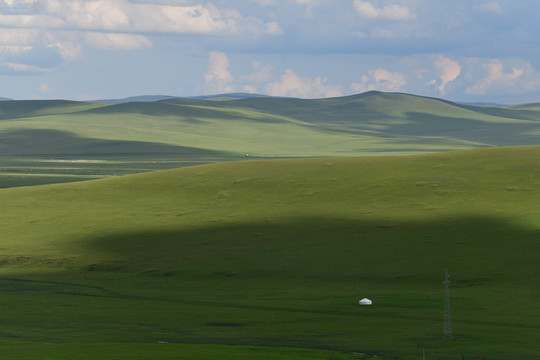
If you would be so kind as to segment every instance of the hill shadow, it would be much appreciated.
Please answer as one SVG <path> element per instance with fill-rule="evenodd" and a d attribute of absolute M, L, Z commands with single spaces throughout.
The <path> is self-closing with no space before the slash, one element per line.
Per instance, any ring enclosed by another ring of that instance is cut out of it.
<path fill-rule="evenodd" d="M 276 279 L 291 277 L 330 282 L 367 281 L 394 282 L 438 281 L 443 267 L 450 267 L 462 277 L 462 286 L 471 286 L 491 281 L 511 281 L 518 272 L 523 283 L 537 284 L 540 273 L 537 265 L 538 247 L 538 231 L 494 218 L 480 217 L 465 217 L 446 220 L 404 222 L 385 220 L 375 221 L 320 217 L 308 217 L 289 220 L 215 225 L 196 229 L 159 229 L 143 231 L 130 231 L 108 234 L 95 238 L 86 238 L 78 241 L 83 247 L 103 255 L 103 263 L 93 263 L 89 271 L 156 272 L 168 276 L 183 272 L 182 268 L 194 270 L 192 276 L 223 278 L 240 276 L 245 278 Z M 148 217 L 172 216 L 176 217 L 197 216 L 197 213 L 148 213 Z"/>
<path fill-rule="evenodd" d="M 272 116 L 272 113 L 267 114 L 259 112 L 255 114 L 256 109 L 248 116 L 242 113 L 243 108 L 238 108 L 218 102 L 183 99 L 179 100 L 175 99 L 171 101 L 147 102 L 137 102 L 117 104 L 88 110 L 80 113 L 108 115 L 129 114 L 137 114 L 154 117 L 167 116 L 172 116 L 180 118 L 184 121 L 196 124 L 204 124 L 206 120 L 242 120 L 269 123 L 287 123 L 286 120 Z"/>
<path fill-rule="evenodd" d="M 54 278 L 40 273 L 24 284 L 14 275 L 2 280 L 3 288 L 36 289 L 60 295 L 64 305 L 69 300 L 77 311 L 87 311 L 89 303 L 107 314 L 88 321 L 93 329 L 110 326 L 110 319 L 121 319 L 122 332 L 145 334 L 166 332 L 168 318 L 175 319 L 171 329 L 181 329 L 181 336 L 166 335 L 181 342 L 226 343 L 273 346 L 324 347 L 353 351 L 362 340 L 362 347 L 374 349 L 372 343 L 382 344 L 382 349 L 403 352 L 400 347 L 421 338 L 433 342 L 440 337 L 444 268 L 450 268 L 452 280 L 454 327 L 460 329 L 458 342 L 474 338 L 477 345 L 466 345 L 486 353 L 495 353 L 501 349 L 486 347 L 491 333 L 510 333 L 521 341 L 520 352 L 528 354 L 538 354 L 534 335 L 540 327 L 535 319 L 538 289 L 538 231 L 495 218 L 471 216 L 427 221 L 372 220 L 332 217 L 302 217 L 286 220 L 222 224 L 190 229 L 151 229 L 143 231 L 125 231 L 75 239 L 71 246 L 77 246 L 86 259 L 83 267 L 66 266 L 64 278 L 54 267 Z M 358 297 L 366 293 L 375 296 L 375 306 L 367 308 L 357 306 Z M 147 216 L 198 216 L 194 213 L 152 214 L 150 208 Z M 513 295 L 519 306 L 500 303 Z"/>
<path fill-rule="evenodd" d="M 179 146 L 150 142 L 111 140 L 80 137 L 68 132 L 46 129 L 31 129 L 29 130 L 15 130 L 0 133 L 0 156 L 25 157 L 51 157 L 74 158 L 103 157 L 119 157 L 169 155 L 187 156 L 196 155 L 219 155 L 219 152 L 199 148 Z"/>
<path fill-rule="evenodd" d="M 82 102 L 63 100 L 18 100 L 14 101 L 0 101 L 0 120 L 7 120 L 39 116 L 76 112 L 88 106 L 88 103 Z"/>
<path fill-rule="evenodd" d="M 523 135 L 539 128 L 538 124 L 532 123 L 493 123 L 467 118 L 460 118 L 448 117 L 416 112 L 410 112 L 406 114 L 410 122 L 403 124 L 398 124 L 390 125 L 386 131 L 388 133 L 411 136 L 431 136 L 452 138 L 462 140 L 487 143 L 496 146 L 500 146 L 536 144 L 538 140 L 534 137 L 527 137 Z"/>

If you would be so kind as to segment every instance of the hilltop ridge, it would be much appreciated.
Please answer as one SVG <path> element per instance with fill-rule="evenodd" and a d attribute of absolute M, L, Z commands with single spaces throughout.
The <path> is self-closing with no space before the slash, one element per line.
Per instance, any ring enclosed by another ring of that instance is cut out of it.
<path fill-rule="evenodd" d="M 490 107 L 466 105 L 440 99 L 407 94 L 371 91 L 365 93 L 334 98 L 312 99 L 283 98 L 249 94 L 226 94 L 201 98 L 176 98 L 165 96 L 148 96 L 127 98 L 112 104 L 100 102 L 81 102 L 58 100 L 32 100 L 0 102 L 0 133 L 16 129 L 45 129 L 69 132 L 80 136 L 118 140 L 161 142 L 168 145 L 199 147 L 207 150 L 243 153 L 248 152 L 264 156 L 290 156 L 357 155 L 369 153 L 407 153 L 441 151 L 490 146 L 529 145 L 540 143 L 540 108 L 536 103 L 502 107 Z M 32 123 L 25 123 L 12 121 L 32 117 Z M 157 137 L 156 126 L 166 132 Z"/>
<path fill-rule="evenodd" d="M 440 99 L 407 94 L 371 91 L 365 93 L 335 98 L 305 99 L 271 97 L 248 94 L 231 94 L 204 99 L 157 97 L 132 98 L 131 100 L 154 100 L 150 101 L 125 101 L 113 104 L 101 102 L 83 102 L 60 100 L 17 100 L 0 102 L 0 162 L 11 169 L 6 176 L 21 174 L 34 176 L 42 170 L 29 168 L 38 166 L 44 159 L 85 159 L 124 162 L 126 167 L 147 171 L 156 165 L 173 167 L 245 158 L 247 153 L 252 158 L 418 154 L 486 147 L 529 145 L 540 144 L 540 108 L 536 103 L 505 107 L 483 107 L 459 104 Z M 138 166 L 129 165 L 129 161 L 140 162 L 143 158 L 150 165 Z M 16 166 L 8 165 L 7 160 L 16 162 Z M 71 179 L 66 173 L 62 180 Z M 96 172 L 106 174 L 110 171 Z"/>
<path fill-rule="evenodd" d="M 165 100 L 183 98 L 183 99 L 206 100 L 229 100 L 249 98 L 260 97 L 268 97 L 267 95 L 248 93 L 222 93 L 224 94 L 205 95 L 191 96 L 185 97 L 181 97 L 166 95 L 144 95 L 125 97 L 127 98 L 107 99 L 95 100 L 95 102 L 100 102 L 113 104 L 117 104 L 133 102 L 153 102 Z"/>

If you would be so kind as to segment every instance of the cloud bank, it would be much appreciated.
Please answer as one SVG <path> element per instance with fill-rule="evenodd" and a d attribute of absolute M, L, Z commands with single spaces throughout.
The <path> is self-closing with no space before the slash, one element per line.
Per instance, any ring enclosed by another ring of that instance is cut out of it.
<path fill-rule="evenodd" d="M 276 21 L 265 21 L 253 16 L 244 16 L 237 10 L 226 8 L 220 8 L 210 3 L 190 5 L 191 1 L 153 1 L 135 2 L 123 0 L 0 0 L 0 73 L 2 68 L 17 72 L 36 72 L 57 69 L 62 65 L 82 58 L 82 50 L 85 45 L 104 50 L 115 50 L 130 51 L 154 48 L 154 41 L 150 38 L 159 34 L 176 34 L 180 35 L 225 37 L 246 36 L 252 38 L 280 35 L 283 31 Z M 43 64 L 39 55 L 47 49 L 57 50 L 58 61 Z M 28 64 L 28 58 L 36 59 L 34 63 Z"/>
<path fill-rule="evenodd" d="M 399 72 L 391 72 L 382 68 L 377 68 L 379 69 L 369 71 L 369 75 L 363 75 L 360 83 L 352 83 L 351 88 L 357 92 L 364 92 L 374 90 L 380 91 L 397 92 L 402 90 L 406 84 L 406 82 L 404 74 Z"/>
<path fill-rule="evenodd" d="M 451 82 L 457 79 L 461 72 L 461 68 L 460 64 L 456 61 L 446 58 L 441 55 L 435 60 L 435 66 L 440 72 L 440 77 L 439 77 L 441 81 L 438 87 L 439 93 L 441 95 L 446 95 L 446 86 Z"/>
<path fill-rule="evenodd" d="M 234 78 L 228 70 L 229 66 L 229 61 L 226 54 L 216 51 L 210 53 L 208 61 L 208 70 L 204 75 L 206 86 L 206 92 L 211 94 L 216 93 L 222 93 L 235 92 L 236 88 L 232 84 Z"/>
<path fill-rule="evenodd" d="M 505 67 L 503 63 L 500 59 L 492 59 L 487 63 L 482 66 L 487 73 L 485 77 L 479 80 L 474 84 L 466 88 L 466 94 L 477 95 L 495 94 L 500 92 L 521 93 L 540 90 L 540 75 L 532 66 L 529 62 L 520 62 L 511 67 L 511 71 L 505 71 Z"/>
<path fill-rule="evenodd" d="M 269 83 L 265 88 L 266 93 L 273 96 L 295 97 L 302 98 L 314 98 L 335 97 L 340 96 L 344 93 L 340 85 L 327 85 L 327 79 L 319 77 L 311 78 L 298 76 L 292 69 L 287 69 L 278 82 Z"/>
<path fill-rule="evenodd" d="M 0 77 L 6 93 L 0 95 L 12 98 L 51 94 L 42 84 L 47 84 L 57 97 L 79 98 L 81 93 L 104 98 L 135 95 L 151 92 L 190 96 L 203 92 L 212 93 L 233 91 L 269 93 L 281 96 L 318 97 L 343 95 L 370 90 L 402 91 L 463 101 L 500 101 L 506 103 L 506 98 L 540 101 L 540 54 L 536 45 L 540 28 L 537 18 L 540 2 L 528 0 L 468 0 L 445 1 L 419 0 L 204 0 L 0 0 Z"/>
<path fill-rule="evenodd" d="M 400 20 L 412 20 L 416 18 L 416 15 L 410 11 L 407 7 L 397 4 L 391 4 L 378 7 L 369 1 L 355 0 L 354 3 L 354 7 L 357 13 L 361 16 L 366 18 L 377 19 Z"/>
<path fill-rule="evenodd" d="M 265 23 L 253 17 L 244 17 L 237 10 L 221 9 L 209 3 L 202 5 L 178 5 L 146 2 L 142 3 L 136 3 L 125 0 L 30 0 L 17 2 L 10 0 L 3 0 L 8 14 L 0 14 L 0 26 L 51 29 L 116 31 L 121 32 L 164 32 L 215 35 L 226 35 L 257 31 L 261 34 L 268 33 L 275 34 L 279 32 L 279 25 L 274 22 Z M 34 12 L 26 15 L 25 12 Z"/>

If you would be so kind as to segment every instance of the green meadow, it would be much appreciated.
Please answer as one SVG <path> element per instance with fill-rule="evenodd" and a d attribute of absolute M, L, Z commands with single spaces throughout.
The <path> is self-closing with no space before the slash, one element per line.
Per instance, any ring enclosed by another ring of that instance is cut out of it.
<path fill-rule="evenodd" d="M 540 269 L 538 265 L 540 226 L 540 147 L 517 146 L 399 156 L 359 156 L 256 160 L 210 164 L 64 184 L 0 189 L 0 223 L 2 230 L 0 252 L 0 346 L 5 357 L 12 359 L 326 359 L 420 359 L 424 347 L 427 359 L 538 359 L 540 327 Z M 449 269 L 454 340 L 443 340 L 444 269 Z M 364 296 L 373 300 L 373 306 L 357 306 Z M 88 111 L 105 111 L 97 107 Z"/>
<path fill-rule="evenodd" d="M 219 162 L 235 161 L 247 158 L 281 158 L 417 154 L 500 146 L 533 145 L 540 143 L 540 111 L 537 103 L 506 107 L 483 107 L 462 105 L 438 99 L 395 93 L 368 92 L 363 94 L 336 98 L 307 100 L 269 97 L 237 98 L 227 97 L 205 100 L 177 98 L 151 102 L 132 102 L 116 104 L 56 100 L 0 101 L 0 187 L 69 182 Z"/>

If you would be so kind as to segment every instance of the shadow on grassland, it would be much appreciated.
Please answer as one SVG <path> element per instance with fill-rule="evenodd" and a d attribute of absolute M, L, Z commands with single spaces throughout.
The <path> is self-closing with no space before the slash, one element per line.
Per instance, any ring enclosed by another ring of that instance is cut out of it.
<path fill-rule="evenodd" d="M 481 217 L 469 217 L 417 222 L 349 220 L 337 218 L 314 218 L 308 217 L 286 221 L 268 220 L 258 223 L 227 223 L 188 230 L 184 229 L 154 230 L 108 234 L 97 238 L 83 239 L 83 246 L 104 255 L 100 261 L 92 264 L 91 271 L 114 270 L 160 273 L 164 276 L 170 276 L 189 268 L 191 275 L 205 278 L 240 277 L 263 280 L 287 278 L 334 282 L 354 282 L 360 279 L 379 282 L 438 281 L 445 266 L 454 270 L 459 286 L 470 286 L 489 281 L 513 281 L 517 276 L 523 284 L 538 284 L 539 269 L 536 262 L 539 252 L 537 231 L 496 219 Z M 158 213 L 150 216 L 197 217 L 197 213 Z"/>
<path fill-rule="evenodd" d="M 136 141 L 125 141 L 100 139 L 80 137 L 68 132 L 46 129 L 32 129 L 30 130 L 17 130 L 0 133 L 0 152 L 1 156 L 23 157 L 27 156 L 36 157 L 56 156 L 66 158 L 107 157 L 153 155 L 218 155 L 218 152 L 198 148 L 168 145 L 160 143 Z"/>
<path fill-rule="evenodd" d="M 388 133 L 409 136 L 430 136 L 452 138 L 467 141 L 479 142 L 497 146 L 528 145 L 533 145 L 539 142 L 533 137 L 523 135 L 538 129 L 538 124 L 533 122 L 502 122 L 498 123 L 466 118 L 459 118 L 416 112 L 406 112 L 408 119 L 407 123 L 391 125 L 387 128 Z"/>
<path fill-rule="evenodd" d="M 538 353 L 534 335 L 540 326 L 534 320 L 538 290 L 538 232 L 495 218 L 471 217 L 415 222 L 351 220 L 325 217 L 306 217 L 282 221 L 268 219 L 264 222 L 220 224 L 203 228 L 131 231 L 79 239 L 75 245 L 88 257 L 75 274 L 72 266 L 65 278 L 57 274 L 47 282 L 21 284 L 14 279 L 4 279 L 3 287 L 42 288 L 52 296 L 53 302 L 72 306 L 59 308 L 59 313 L 71 312 L 73 317 L 80 317 L 91 309 L 99 309 L 83 326 L 93 330 L 122 324 L 120 335 L 145 339 L 156 335 L 173 342 L 243 344 L 273 346 L 320 347 L 353 351 L 360 349 L 415 353 L 420 339 L 448 351 L 440 343 L 444 267 L 450 268 L 452 279 L 454 322 L 459 336 L 455 343 L 471 353 L 481 353 L 483 358 L 503 359 L 514 348 L 513 341 L 519 338 L 522 358 L 533 359 Z M 520 310 L 498 315 L 505 304 L 489 296 L 495 288 L 498 298 L 505 299 L 519 288 Z M 373 308 L 358 307 L 355 302 L 367 293 L 375 299 Z M 66 279 L 82 279 L 93 286 L 80 285 Z M 149 216 L 195 216 L 199 214 L 159 214 Z"/>
<path fill-rule="evenodd" d="M 389 348 L 393 338 L 422 337 L 423 326 L 440 329 L 441 323 L 444 268 L 449 268 L 452 276 L 453 301 L 456 327 L 470 327 L 460 335 L 479 338 L 480 349 L 486 335 L 493 332 L 501 334 L 509 330 L 523 343 L 523 353 L 537 353 L 532 336 L 540 327 L 530 314 L 537 313 L 538 279 L 538 232 L 497 219 L 481 217 L 466 217 L 448 220 L 416 222 L 351 220 L 322 217 L 309 217 L 277 222 L 225 224 L 189 230 L 155 230 L 110 234 L 99 238 L 85 239 L 85 245 L 105 255 L 103 261 L 87 265 L 83 270 L 89 276 L 128 276 L 136 287 L 121 295 L 127 300 L 187 307 L 192 316 L 212 324 L 240 324 L 233 326 L 206 326 L 202 338 L 211 337 L 213 342 L 228 341 L 272 345 L 276 325 L 280 330 L 280 340 L 274 344 L 310 347 L 351 348 L 355 332 L 371 331 L 368 342 L 383 339 L 390 342 L 381 348 Z M 379 304 L 369 311 L 361 311 L 353 302 L 367 293 L 371 294 Z M 518 288 L 520 296 L 519 311 L 490 298 L 494 295 L 501 299 L 512 298 Z M 349 334 L 338 340 L 328 335 L 328 331 Z M 282 319 L 259 323 L 252 320 L 268 317 Z M 228 339 L 221 338 L 221 328 L 227 328 Z M 399 334 L 388 335 L 388 329 L 398 329 Z M 193 214 L 160 215 L 158 216 L 197 216 Z M 307 338 L 303 338 L 305 333 L 318 334 Z M 507 311 L 499 317 L 502 307 Z"/>
<path fill-rule="evenodd" d="M 4 101 L 0 102 L 0 120 L 9 120 L 21 118 L 26 118 L 45 115 L 66 113 L 73 112 L 78 107 L 85 107 L 88 103 L 74 101 L 62 100 L 17 100 L 15 101 Z"/>
<path fill-rule="evenodd" d="M 261 122 L 268 123 L 287 123 L 288 121 L 272 115 L 253 111 L 244 112 L 247 109 L 240 109 L 230 106 L 225 106 L 220 102 L 190 100 L 180 99 L 182 100 L 170 102 L 169 101 L 149 102 L 135 102 L 125 103 L 92 109 L 80 113 L 83 114 L 110 115 L 125 115 L 134 114 L 154 117 L 169 116 L 176 117 L 190 123 L 203 125 L 208 121 L 218 119 L 222 121 L 233 120 L 240 120 Z"/>

